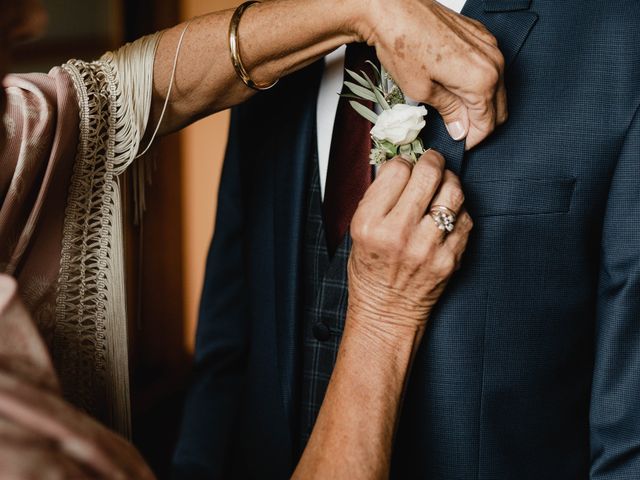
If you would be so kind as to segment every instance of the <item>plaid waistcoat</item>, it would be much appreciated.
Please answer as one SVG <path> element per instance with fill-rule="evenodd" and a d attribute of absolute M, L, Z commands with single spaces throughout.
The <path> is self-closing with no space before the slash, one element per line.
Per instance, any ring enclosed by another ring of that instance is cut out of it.
<path fill-rule="evenodd" d="M 347 282 L 347 263 L 351 246 L 351 237 L 347 234 L 333 257 L 329 258 L 324 229 L 317 157 L 314 160 L 305 226 L 303 259 L 304 303 L 302 351 L 303 358 L 300 403 L 300 430 L 301 452 L 310 436 L 326 391 L 335 362 L 345 321 L 348 297 Z"/>

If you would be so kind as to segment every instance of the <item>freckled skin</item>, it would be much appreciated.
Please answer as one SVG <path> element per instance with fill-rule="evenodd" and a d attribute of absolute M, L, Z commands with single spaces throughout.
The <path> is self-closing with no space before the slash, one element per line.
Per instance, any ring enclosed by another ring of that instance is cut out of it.
<path fill-rule="evenodd" d="M 394 44 L 394 49 L 396 54 L 400 59 L 404 59 L 405 57 L 404 51 L 405 47 L 405 42 L 404 37 L 397 37 Z"/>
<path fill-rule="evenodd" d="M 465 149 L 469 150 L 484 140 L 493 131 L 494 126 L 504 123 L 507 118 L 506 92 L 503 80 L 504 58 L 497 47 L 495 37 L 480 23 L 457 13 L 432 0 L 369 0 L 367 10 L 372 12 L 385 11 L 384 15 L 371 14 L 374 27 L 373 37 L 382 39 L 376 47 L 378 59 L 392 74 L 394 79 L 407 96 L 419 102 L 430 105 L 439 111 L 446 125 L 462 124 L 464 132 L 456 137 L 466 138 Z M 384 34 L 388 32 L 389 43 L 385 42 Z M 474 80 L 491 78 L 491 82 Z"/>

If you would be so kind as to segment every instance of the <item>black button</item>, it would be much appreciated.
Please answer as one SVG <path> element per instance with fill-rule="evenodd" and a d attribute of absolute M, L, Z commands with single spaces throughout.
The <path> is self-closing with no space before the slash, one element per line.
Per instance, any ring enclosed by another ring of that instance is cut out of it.
<path fill-rule="evenodd" d="M 318 322 L 313 325 L 312 331 L 315 338 L 320 341 L 327 341 L 330 337 L 330 332 L 328 326 L 322 322 Z"/>

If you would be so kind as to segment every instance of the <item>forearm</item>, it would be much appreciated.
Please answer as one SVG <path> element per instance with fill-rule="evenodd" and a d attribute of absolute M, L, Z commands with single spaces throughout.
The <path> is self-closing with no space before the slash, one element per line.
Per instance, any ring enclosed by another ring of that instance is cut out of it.
<path fill-rule="evenodd" d="M 400 412 L 405 387 L 414 355 L 420 343 L 432 310 L 462 256 L 472 224 L 469 215 L 461 209 L 462 191 L 457 177 L 444 171 L 444 158 L 431 149 L 424 154 L 413 169 L 407 162 L 396 160 L 389 161 L 379 169 L 377 178 L 366 193 L 351 221 L 352 248 L 348 264 L 349 302 L 345 328 L 333 373 L 310 439 L 293 478 L 379 479 L 388 478 L 390 467 L 394 435 Z M 460 212 L 455 229 L 443 241 L 441 232 L 431 217 L 425 217 L 423 213 L 432 202 L 451 206 Z M 442 172 L 442 182 L 434 173 Z"/>
<path fill-rule="evenodd" d="M 355 27 L 359 20 L 357 7 L 360 2 L 349 0 L 270 0 L 247 9 L 241 20 L 239 29 L 240 51 L 245 67 L 254 81 L 260 84 L 272 82 L 311 63 L 342 44 L 356 40 Z M 168 133 L 211 113 L 233 106 L 249 98 L 254 92 L 238 79 L 230 59 L 228 40 L 228 30 L 233 10 L 228 10 L 207 15 L 194 19 L 185 34 L 177 66 L 175 84 L 160 133 Z M 151 125 L 158 120 L 168 90 L 177 44 L 186 24 L 181 24 L 164 32 L 157 51 L 154 72 L 154 93 Z"/>
<path fill-rule="evenodd" d="M 293 478 L 308 479 L 320 478 L 377 479 L 388 478 L 393 440 L 405 385 L 414 351 L 419 342 L 420 335 L 418 331 L 400 336 L 382 336 L 374 334 L 352 322 L 353 318 L 347 318 L 346 326 L 333 374 L 314 429 Z"/>

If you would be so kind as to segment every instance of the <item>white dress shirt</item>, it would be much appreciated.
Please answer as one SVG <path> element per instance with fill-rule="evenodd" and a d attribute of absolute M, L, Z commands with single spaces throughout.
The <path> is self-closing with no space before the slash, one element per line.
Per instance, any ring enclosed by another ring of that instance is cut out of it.
<path fill-rule="evenodd" d="M 340 93 L 344 79 L 344 66 L 346 46 L 342 46 L 325 57 L 325 67 L 319 91 L 317 103 L 317 143 L 321 194 L 324 199 L 324 194 L 327 174 L 333 129 Z M 459 13 L 460 13 L 467 0 L 437 0 L 443 5 Z"/>

